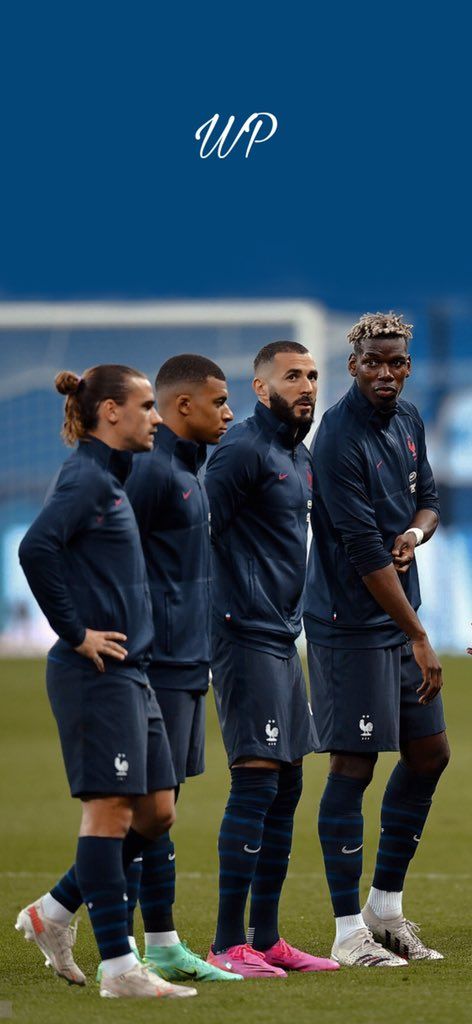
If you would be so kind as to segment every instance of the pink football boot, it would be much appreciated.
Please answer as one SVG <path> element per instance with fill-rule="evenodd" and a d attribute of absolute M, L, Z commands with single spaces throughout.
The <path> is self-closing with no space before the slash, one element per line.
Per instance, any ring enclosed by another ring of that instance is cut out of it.
<path fill-rule="evenodd" d="M 335 961 L 330 959 L 317 957 L 296 948 L 288 944 L 282 937 L 276 943 L 262 954 L 258 954 L 259 956 L 263 955 L 268 963 L 274 967 L 282 968 L 286 971 L 310 972 L 335 970 L 339 969 L 339 964 Z"/>
<path fill-rule="evenodd" d="M 268 963 L 265 954 L 255 951 L 249 944 L 243 944 L 230 947 L 222 953 L 215 953 L 210 949 L 207 958 L 207 962 L 225 971 L 237 973 L 245 978 L 286 978 L 286 972 L 277 965 Z M 315 968 L 304 968 L 313 970 Z"/>

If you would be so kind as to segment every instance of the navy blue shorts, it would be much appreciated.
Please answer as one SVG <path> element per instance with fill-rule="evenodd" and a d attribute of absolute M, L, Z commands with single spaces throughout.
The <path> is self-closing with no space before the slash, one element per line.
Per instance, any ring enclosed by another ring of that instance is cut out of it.
<path fill-rule="evenodd" d="M 85 794 L 101 794 L 105 796 L 118 794 L 139 795 L 175 787 L 176 783 L 170 748 L 162 715 L 154 693 L 149 683 L 139 683 L 121 673 L 100 673 L 86 664 L 83 668 L 49 659 L 47 663 L 47 688 L 51 706 L 57 722 L 64 761 L 72 796 L 79 797 Z"/>
<path fill-rule="evenodd" d="M 220 637 L 214 637 L 212 671 L 215 700 L 224 742 L 230 767 L 240 757 L 253 757 L 290 763 L 317 749 L 317 738 L 300 660 L 297 652 L 292 658 L 284 658 L 233 643 Z"/>
<path fill-rule="evenodd" d="M 176 777 L 179 784 L 185 782 L 186 778 L 202 774 L 205 769 L 204 755 L 205 741 L 205 694 L 192 691 L 161 689 L 156 684 L 156 675 L 151 669 L 149 677 L 157 698 L 163 717 L 169 741 Z"/>
<path fill-rule="evenodd" d="M 398 750 L 407 741 L 441 733 L 445 728 L 442 699 L 439 693 L 429 705 L 419 705 L 417 690 L 422 681 L 422 674 L 413 656 L 411 644 L 387 648 L 351 650 L 330 648 L 308 643 L 308 660 L 313 712 L 322 751 L 340 751 L 362 753 Z"/>

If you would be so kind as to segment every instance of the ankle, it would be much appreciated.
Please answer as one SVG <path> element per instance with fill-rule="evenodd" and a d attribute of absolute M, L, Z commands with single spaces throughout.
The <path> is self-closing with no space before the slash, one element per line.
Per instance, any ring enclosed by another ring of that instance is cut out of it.
<path fill-rule="evenodd" d="M 367 902 L 370 908 L 380 919 L 385 920 L 402 916 L 402 892 L 381 890 L 371 886 Z"/>
<path fill-rule="evenodd" d="M 366 927 L 366 926 L 361 913 L 335 918 L 336 928 L 336 933 L 335 942 L 339 944 L 343 943 L 350 935 L 357 931 Z"/>

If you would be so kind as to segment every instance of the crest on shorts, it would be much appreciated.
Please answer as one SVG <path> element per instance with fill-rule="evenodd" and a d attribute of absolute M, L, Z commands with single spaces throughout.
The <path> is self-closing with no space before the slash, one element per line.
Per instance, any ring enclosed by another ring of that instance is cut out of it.
<path fill-rule="evenodd" d="M 265 731 L 268 745 L 272 747 L 276 746 L 279 734 L 279 729 L 275 724 L 275 720 L 269 719 L 265 727 Z"/>
<path fill-rule="evenodd" d="M 373 723 L 370 719 L 370 715 L 364 714 L 361 718 L 359 722 L 359 726 L 362 740 L 370 740 L 374 729 Z"/>
<path fill-rule="evenodd" d="M 119 779 L 125 779 L 127 776 L 129 768 L 129 764 L 124 753 L 118 753 L 114 760 L 114 766 L 116 770 L 116 777 Z"/>

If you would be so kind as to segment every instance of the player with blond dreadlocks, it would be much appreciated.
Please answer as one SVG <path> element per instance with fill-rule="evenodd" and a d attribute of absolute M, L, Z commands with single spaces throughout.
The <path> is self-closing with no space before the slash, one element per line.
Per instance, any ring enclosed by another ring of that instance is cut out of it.
<path fill-rule="evenodd" d="M 408 959 L 442 959 L 441 954 L 424 945 L 414 924 L 403 917 L 402 892 L 408 866 L 417 849 L 435 789 L 449 756 L 440 692 L 442 681 L 441 667 L 417 614 L 420 596 L 414 548 L 430 539 L 438 525 L 439 505 L 432 473 L 427 459 L 423 424 L 415 407 L 399 397 L 412 368 L 408 348 L 412 329 L 396 313 L 365 314 L 347 336 L 353 347 L 348 364 L 353 386 L 323 417 L 312 450 L 315 473 L 312 519 L 314 539 L 311 549 L 306 589 L 305 618 L 314 716 L 322 750 L 331 752 L 330 772 L 320 806 L 319 832 L 336 922 L 336 936 L 331 956 L 345 966 L 406 966 Z M 362 800 L 380 751 L 400 750 L 400 758 L 388 782 L 382 803 L 380 839 L 372 888 L 362 914 L 359 901 L 363 838 Z"/>

